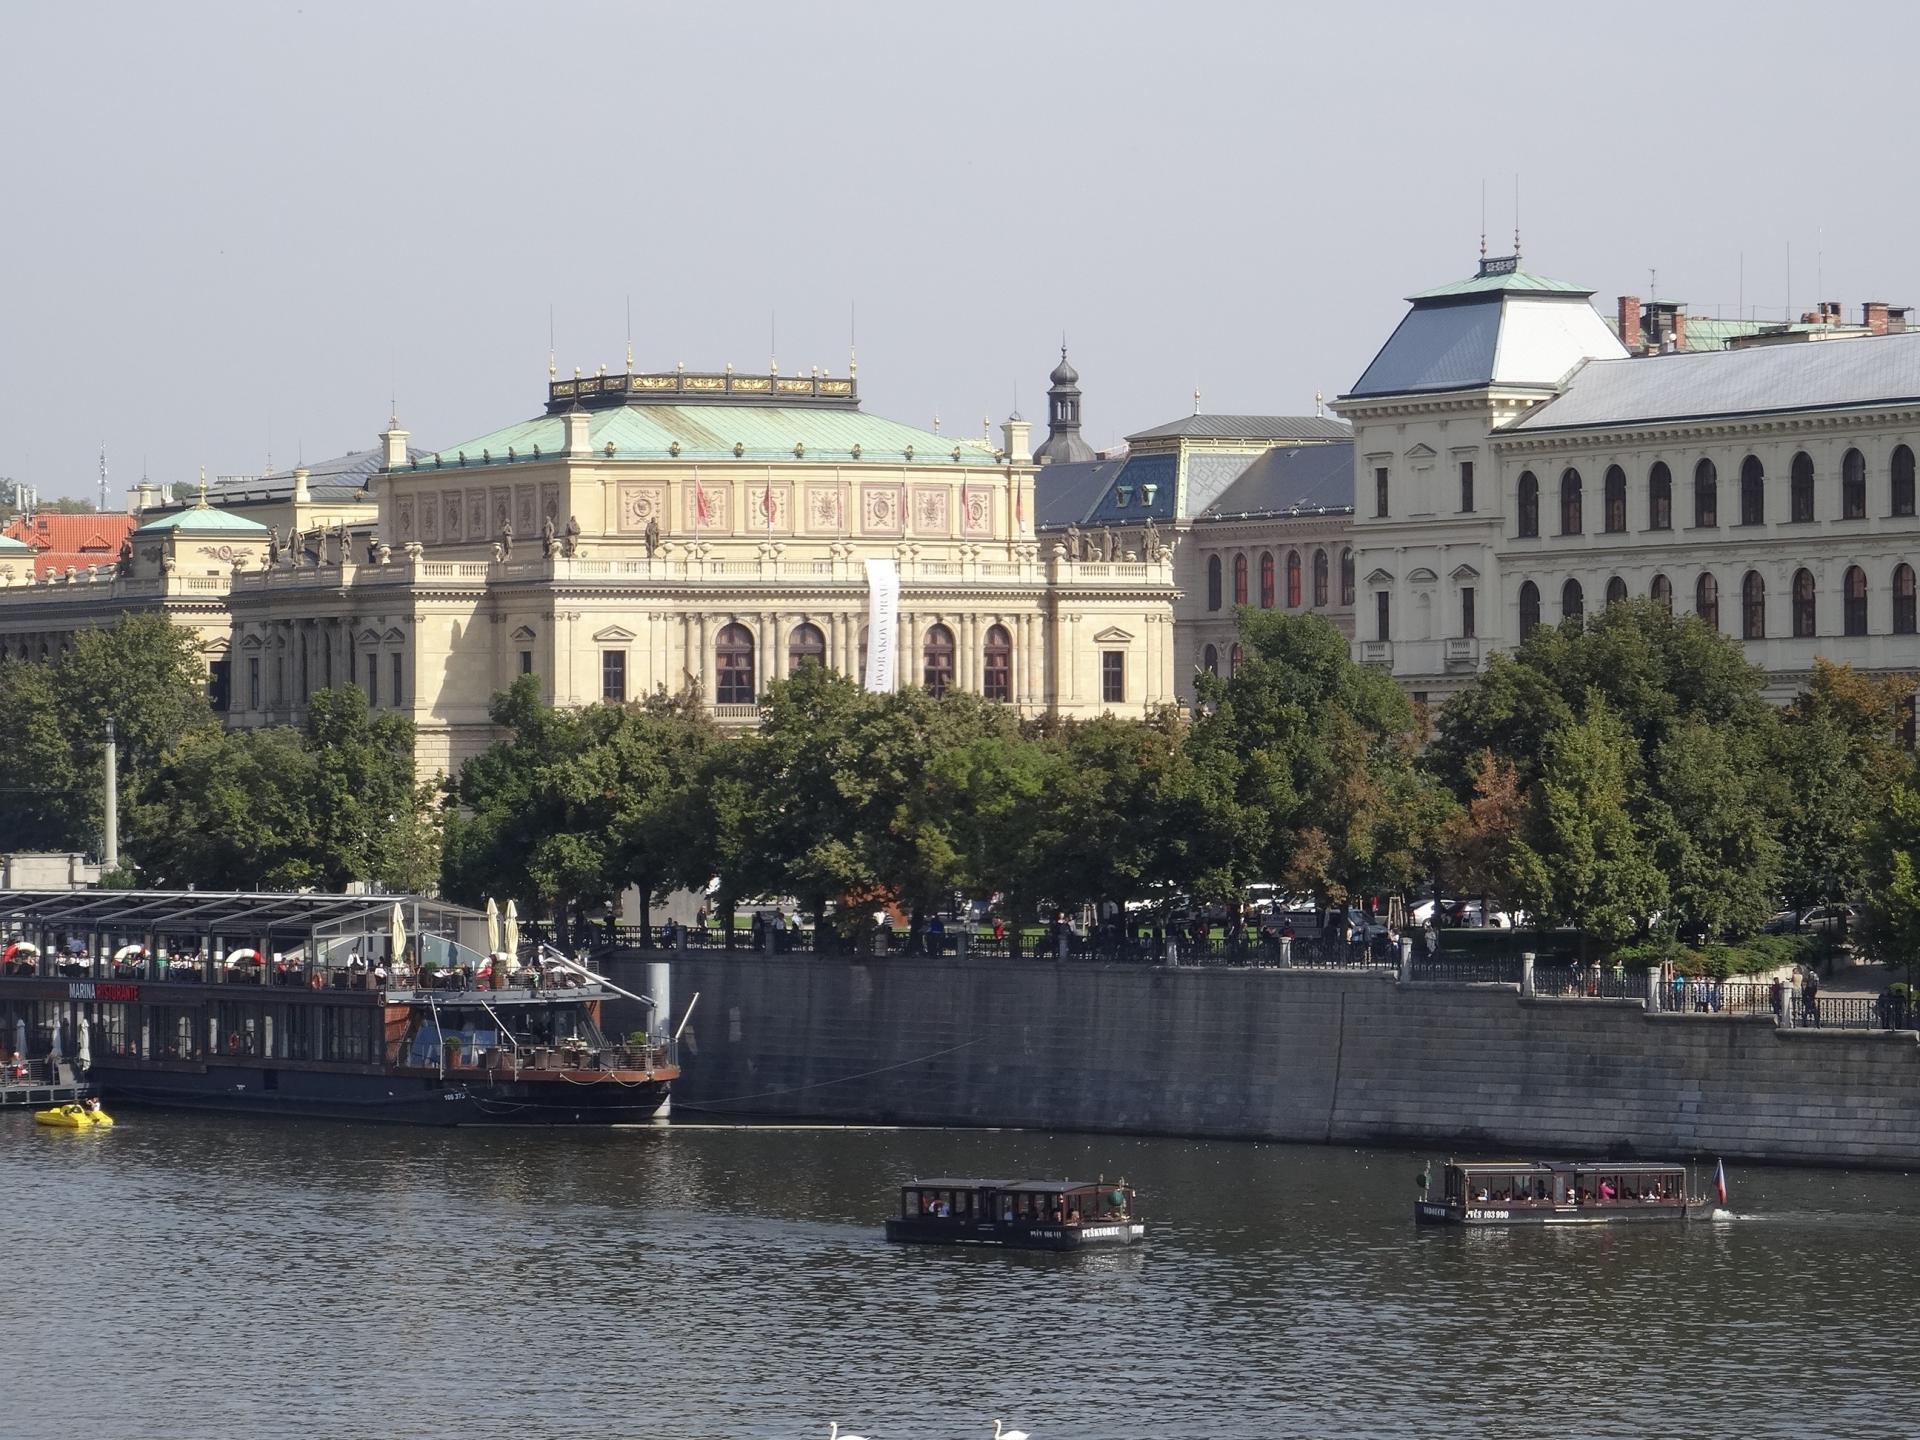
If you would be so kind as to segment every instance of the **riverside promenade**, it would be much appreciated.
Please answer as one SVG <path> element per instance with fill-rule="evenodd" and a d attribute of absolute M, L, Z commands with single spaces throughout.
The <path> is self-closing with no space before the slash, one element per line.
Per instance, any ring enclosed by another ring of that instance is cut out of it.
<path fill-rule="evenodd" d="M 1869 997 L 1841 997 L 1853 1025 L 1795 1024 L 1771 1011 L 1764 987 L 1748 987 L 1743 1002 L 1698 1008 L 1640 980 L 1639 995 L 1588 993 L 1610 987 L 1473 978 L 1472 967 L 1203 964 L 943 956 L 860 957 L 691 949 L 668 952 L 608 951 L 600 962 L 637 978 L 648 961 L 670 966 L 677 1008 L 701 995 L 683 1038 L 676 1110 L 852 1122 L 1027 1127 L 1328 1143 L 1656 1155 L 1716 1154 L 1749 1160 L 1900 1167 L 1920 1164 L 1920 1032 L 1875 1027 Z"/>

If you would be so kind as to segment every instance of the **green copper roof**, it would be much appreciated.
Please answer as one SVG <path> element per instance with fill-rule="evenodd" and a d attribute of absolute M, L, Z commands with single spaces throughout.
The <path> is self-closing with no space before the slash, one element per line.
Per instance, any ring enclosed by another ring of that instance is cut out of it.
<path fill-rule="evenodd" d="M 36 553 L 32 547 L 21 541 L 10 536 L 0 535 L 0 556 L 27 556 Z"/>
<path fill-rule="evenodd" d="M 1440 286 L 1407 297 L 1411 302 L 1468 295 L 1510 292 L 1554 293 L 1584 296 L 1592 294 L 1591 290 L 1572 283 L 1512 270 L 1504 273 L 1481 274 L 1469 279 Z"/>
<path fill-rule="evenodd" d="M 190 533 L 264 534 L 267 527 L 247 518 L 224 510 L 201 506 L 188 506 L 142 525 L 132 532 L 137 535 L 174 531 Z"/>
<path fill-rule="evenodd" d="M 611 442 L 615 459 L 665 459 L 671 457 L 692 460 L 795 461 L 927 466 L 993 463 L 993 448 L 979 438 L 942 435 L 848 409 L 713 404 L 683 405 L 631 404 L 588 412 L 591 448 L 602 453 Z M 542 458 L 556 457 L 564 447 L 565 416 L 548 414 L 439 450 L 439 464 L 472 466 L 532 460 L 536 446 Z M 418 468 L 433 468 L 433 458 L 422 458 Z M 956 446 L 961 450 L 960 463 L 952 458 Z"/>

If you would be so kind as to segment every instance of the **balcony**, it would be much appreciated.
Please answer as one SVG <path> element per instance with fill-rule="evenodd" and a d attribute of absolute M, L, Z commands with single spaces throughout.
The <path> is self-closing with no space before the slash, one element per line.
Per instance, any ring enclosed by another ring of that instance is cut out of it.
<path fill-rule="evenodd" d="M 1479 641 L 1473 637 L 1454 637 L 1446 639 L 1444 647 L 1444 662 L 1447 670 L 1471 670 L 1477 668 L 1479 657 Z"/>
<path fill-rule="evenodd" d="M 1360 664 L 1390 670 L 1393 665 L 1393 650 L 1391 641 L 1372 640 L 1359 642 Z"/>

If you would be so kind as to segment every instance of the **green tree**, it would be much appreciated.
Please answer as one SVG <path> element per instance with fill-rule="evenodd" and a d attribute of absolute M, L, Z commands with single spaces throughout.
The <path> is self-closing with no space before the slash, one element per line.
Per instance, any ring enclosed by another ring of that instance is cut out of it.
<path fill-rule="evenodd" d="M 1526 826 L 1510 847 L 1509 865 L 1515 891 L 1538 921 L 1579 928 L 1583 938 L 1611 946 L 1632 937 L 1668 901 L 1664 878 L 1637 835 L 1627 802 L 1639 759 L 1627 730 L 1604 699 L 1591 694 L 1583 707 L 1584 717 L 1566 723 L 1547 735 Z"/>
<path fill-rule="evenodd" d="M 1906 966 L 1908 985 L 1913 984 L 1915 963 L 1920 959 L 1920 789 L 1910 783 L 1897 783 L 1887 794 L 1886 803 L 1866 831 L 1866 853 L 1870 857 L 1865 890 L 1873 948 L 1888 963 Z"/>
<path fill-rule="evenodd" d="M 97 506 L 92 500 L 82 497 L 57 497 L 50 500 L 43 500 L 38 503 L 37 511 L 53 514 L 89 514 L 97 512 Z"/>
<path fill-rule="evenodd" d="M 86 822 L 85 784 L 55 696 L 51 666 L 39 663 L 0 661 L 0 805 L 6 816 L 5 843 L 9 849 L 62 851 L 87 848 L 94 838 Z"/>

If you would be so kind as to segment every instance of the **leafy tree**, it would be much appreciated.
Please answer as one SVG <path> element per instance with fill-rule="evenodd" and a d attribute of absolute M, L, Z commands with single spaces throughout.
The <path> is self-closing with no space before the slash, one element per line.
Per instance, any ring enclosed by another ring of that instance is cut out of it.
<path fill-rule="evenodd" d="M 1611 946 L 1631 938 L 1667 901 L 1666 881 L 1641 842 L 1628 809 L 1628 795 L 1639 760 L 1625 726 L 1602 697 L 1588 696 L 1583 715 L 1548 734 L 1524 832 L 1511 844 L 1509 863 L 1516 893 L 1538 920 L 1580 929 L 1583 947 L 1590 938 Z"/>
<path fill-rule="evenodd" d="M 53 499 L 39 501 L 37 507 L 38 511 L 51 514 L 86 514 L 97 513 L 97 506 L 92 500 L 82 497 L 58 497 Z"/>
<path fill-rule="evenodd" d="M 1898 783 L 1888 792 L 1886 804 L 1866 832 L 1866 852 L 1870 858 L 1866 887 L 1872 942 L 1877 953 L 1890 963 L 1904 964 L 1908 970 L 1908 982 L 1911 986 L 1916 957 L 1920 957 L 1920 789 L 1910 783 Z"/>
<path fill-rule="evenodd" d="M 1512 845 L 1520 837 L 1529 805 L 1515 763 L 1482 749 L 1474 774 L 1471 798 L 1464 807 L 1449 818 L 1442 831 L 1444 848 L 1452 858 L 1455 878 L 1461 891 L 1480 896 L 1487 911 L 1510 909 L 1514 898 L 1509 860 Z"/>
<path fill-rule="evenodd" d="M 81 774 L 56 699 L 50 665 L 21 661 L 0 662 L 0 804 L 6 816 L 6 844 L 11 848 L 60 851 L 86 848 L 93 839 L 86 822 L 88 812 L 82 791 L 93 780 Z"/>

